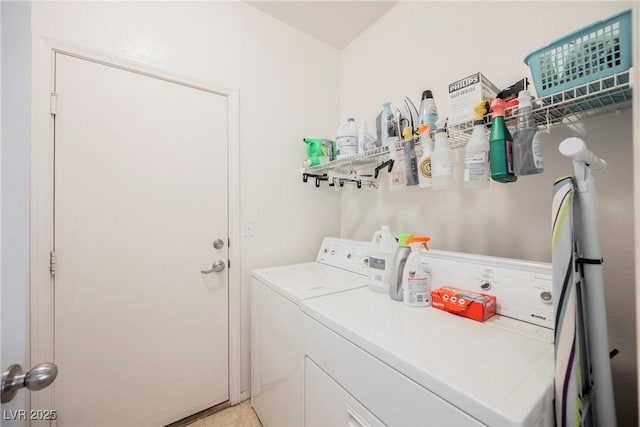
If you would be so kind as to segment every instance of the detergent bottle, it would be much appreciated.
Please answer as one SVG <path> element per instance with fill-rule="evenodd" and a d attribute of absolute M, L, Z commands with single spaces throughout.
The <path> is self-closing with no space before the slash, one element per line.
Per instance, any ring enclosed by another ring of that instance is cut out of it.
<path fill-rule="evenodd" d="M 490 146 L 485 127 L 484 120 L 484 116 L 488 111 L 489 102 L 483 101 L 474 108 L 475 114 L 475 118 L 474 125 L 471 137 L 465 148 L 464 165 L 464 188 L 471 189 L 480 189 L 488 187 L 490 179 L 489 156 L 489 150 Z"/>
<path fill-rule="evenodd" d="M 337 158 L 353 155 L 357 154 L 358 130 L 354 118 L 350 118 L 338 129 L 336 140 L 338 153 Z"/>
<path fill-rule="evenodd" d="M 427 243 L 431 240 L 425 236 L 423 237 L 412 237 L 405 242 L 411 247 L 411 252 L 406 261 L 403 272 L 403 301 L 405 305 L 412 307 L 425 307 L 431 305 L 431 270 L 420 262 L 422 248 L 428 249 Z"/>
<path fill-rule="evenodd" d="M 414 236 L 411 234 L 400 234 L 398 237 L 398 247 L 395 254 L 393 265 L 391 270 L 389 295 L 392 300 L 399 301 L 403 301 L 402 283 L 403 285 L 403 273 L 406 262 L 411 250 L 407 244 L 407 240 Z"/>
<path fill-rule="evenodd" d="M 513 164 L 512 147 L 513 139 L 504 121 L 504 115 L 505 103 L 502 99 L 496 98 L 491 102 L 492 116 L 492 120 L 489 140 L 490 148 L 490 161 L 491 179 L 503 183 L 513 182 L 517 181 L 517 177 L 514 175 Z"/>
<path fill-rule="evenodd" d="M 542 146 L 539 133 L 532 116 L 531 95 L 526 89 L 519 92 L 518 99 L 519 102 L 517 110 L 518 116 L 516 130 L 513 141 L 513 152 L 514 174 L 517 176 L 535 174 L 541 174 L 544 170 L 544 164 L 542 152 Z"/>
<path fill-rule="evenodd" d="M 388 294 L 393 260 L 396 252 L 397 246 L 396 240 L 392 234 L 388 225 L 383 225 L 380 230 L 375 232 L 373 236 L 371 249 L 368 257 L 369 273 L 368 288 L 375 292 L 384 293 Z"/>
<path fill-rule="evenodd" d="M 424 131 L 420 135 L 420 140 L 423 154 L 422 155 L 418 162 L 419 182 L 419 186 L 422 188 L 427 188 L 431 187 L 432 181 L 432 170 L 431 159 L 433 148 L 433 142 L 429 136 L 430 134 L 429 126 L 426 126 Z"/>
<path fill-rule="evenodd" d="M 385 102 L 381 111 L 376 118 L 377 146 L 381 146 L 383 147 L 388 146 L 388 138 L 394 136 L 398 136 L 394 132 L 393 118 L 393 114 L 391 110 L 390 102 Z"/>

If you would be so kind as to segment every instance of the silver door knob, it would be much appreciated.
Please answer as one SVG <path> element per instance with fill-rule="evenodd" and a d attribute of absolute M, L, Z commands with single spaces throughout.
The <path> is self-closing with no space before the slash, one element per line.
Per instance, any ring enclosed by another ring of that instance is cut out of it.
<path fill-rule="evenodd" d="M 58 370 L 56 365 L 50 362 L 46 362 L 35 366 L 30 372 L 23 373 L 20 364 L 12 364 L 2 375 L 1 390 L 1 403 L 10 402 L 15 396 L 20 388 L 26 388 L 33 391 L 42 390 L 51 384 L 57 376 Z"/>
<path fill-rule="evenodd" d="M 201 270 L 201 274 L 209 274 L 213 273 L 222 272 L 225 268 L 225 264 L 222 260 L 218 260 L 212 264 L 212 268 L 208 270 Z"/>

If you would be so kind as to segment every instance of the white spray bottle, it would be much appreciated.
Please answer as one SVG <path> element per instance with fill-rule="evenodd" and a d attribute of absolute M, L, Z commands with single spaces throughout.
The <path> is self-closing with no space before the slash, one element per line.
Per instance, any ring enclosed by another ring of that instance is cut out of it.
<path fill-rule="evenodd" d="M 474 108 L 475 114 L 475 118 L 473 130 L 470 140 L 465 147 L 464 168 L 464 188 L 469 189 L 480 189 L 488 187 L 490 179 L 489 152 L 490 146 L 484 121 L 484 117 L 489 108 L 489 101 L 483 101 Z"/>
<path fill-rule="evenodd" d="M 436 132 L 435 141 L 435 148 L 431 155 L 432 175 L 432 189 L 436 191 L 447 189 L 453 184 L 454 180 L 453 152 L 449 149 L 447 139 L 446 126 L 438 128 Z"/>
<path fill-rule="evenodd" d="M 407 244 L 411 247 L 411 252 L 405 264 L 403 275 L 403 301 L 405 305 L 412 307 L 425 307 L 431 305 L 431 271 L 425 266 L 420 263 L 421 251 L 422 247 L 428 250 L 427 244 L 430 238 L 426 237 L 414 237 L 407 240 Z"/>

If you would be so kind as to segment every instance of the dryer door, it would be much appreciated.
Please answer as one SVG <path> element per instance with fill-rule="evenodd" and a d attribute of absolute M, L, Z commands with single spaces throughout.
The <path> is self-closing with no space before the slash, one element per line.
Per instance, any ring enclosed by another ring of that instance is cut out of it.
<path fill-rule="evenodd" d="M 364 427 L 383 426 L 385 425 L 359 403 L 345 390 L 310 359 L 305 357 L 305 395 L 304 425 L 309 427 L 318 426 L 331 426 Z"/>

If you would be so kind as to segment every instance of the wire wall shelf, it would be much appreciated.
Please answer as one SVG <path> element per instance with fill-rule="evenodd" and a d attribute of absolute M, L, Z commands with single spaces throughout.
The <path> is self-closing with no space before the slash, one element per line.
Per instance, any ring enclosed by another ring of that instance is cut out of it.
<path fill-rule="evenodd" d="M 568 124 L 578 122 L 594 116 L 631 107 L 632 97 L 632 90 L 630 82 L 631 69 L 623 72 L 606 77 L 537 99 L 532 100 L 532 113 L 537 127 L 548 127 L 559 124 Z M 469 121 L 449 126 L 449 137 L 448 144 L 451 149 L 465 146 L 469 139 L 473 128 L 473 122 Z M 505 120 L 508 125 L 515 123 L 517 116 L 517 106 L 505 109 Z M 491 117 L 488 113 L 485 117 L 485 124 L 490 125 Z"/>
<path fill-rule="evenodd" d="M 541 98 L 532 100 L 532 112 L 536 125 L 541 128 L 548 128 L 554 125 L 575 123 L 591 117 L 631 107 L 632 101 L 631 80 L 633 69 L 625 71 L 584 84 Z M 304 183 L 310 179 L 315 180 L 315 184 L 318 188 L 321 182 L 326 181 L 331 186 L 342 187 L 346 184 L 353 184 L 360 188 L 379 188 L 378 177 L 382 171 L 391 172 L 395 161 L 403 159 L 403 144 L 400 140 L 395 147 L 395 155 L 391 157 L 389 147 L 378 147 L 369 151 L 345 157 L 319 165 L 300 168 Z M 463 147 L 467 144 L 473 129 L 473 120 L 448 126 L 448 146 L 453 149 Z M 505 109 L 505 122 L 513 127 L 517 119 L 517 106 Z M 420 158 L 422 150 L 419 143 L 415 142 L 416 156 Z M 488 130 L 492 118 L 488 113 L 484 118 Z"/>

